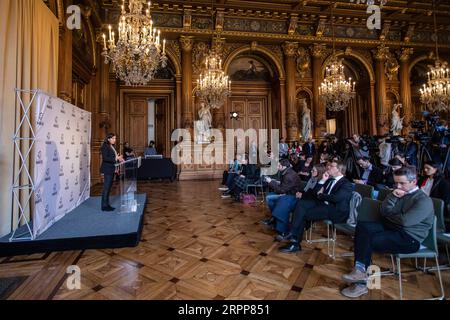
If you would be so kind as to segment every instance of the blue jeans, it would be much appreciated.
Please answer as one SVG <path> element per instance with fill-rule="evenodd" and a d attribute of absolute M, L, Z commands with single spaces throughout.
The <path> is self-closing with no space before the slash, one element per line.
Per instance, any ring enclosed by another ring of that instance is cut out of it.
<path fill-rule="evenodd" d="M 276 219 L 275 229 L 280 233 L 285 233 L 289 231 L 289 221 L 290 213 L 294 210 L 297 203 L 297 198 L 293 195 L 284 195 L 278 199 L 272 212 L 272 216 Z"/>
<path fill-rule="evenodd" d="M 271 212 L 273 212 L 274 209 L 277 201 L 282 195 L 271 192 L 266 195 L 266 202 Z"/>
<path fill-rule="evenodd" d="M 237 173 L 228 173 L 226 184 L 230 191 L 231 190 L 232 190 L 234 186 L 234 179 L 238 176 Z"/>

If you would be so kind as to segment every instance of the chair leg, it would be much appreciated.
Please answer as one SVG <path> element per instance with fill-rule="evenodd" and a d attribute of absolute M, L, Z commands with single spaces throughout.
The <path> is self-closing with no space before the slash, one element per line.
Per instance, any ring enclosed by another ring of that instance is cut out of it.
<path fill-rule="evenodd" d="M 439 300 L 443 300 L 445 297 L 444 287 L 443 286 L 441 274 L 439 265 L 438 256 L 436 253 L 435 258 L 436 264 L 436 268 L 438 273 L 438 277 L 440 285 L 441 292 L 441 296 L 438 298 L 437 299 Z"/>
<path fill-rule="evenodd" d="M 399 258 L 396 259 L 397 263 L 397 267 L 399 278 L 399 284 L 400 296 L 400 300 L 403 300 L 403 292 L 402 283 L 401 266 L 401 262 Z"/>

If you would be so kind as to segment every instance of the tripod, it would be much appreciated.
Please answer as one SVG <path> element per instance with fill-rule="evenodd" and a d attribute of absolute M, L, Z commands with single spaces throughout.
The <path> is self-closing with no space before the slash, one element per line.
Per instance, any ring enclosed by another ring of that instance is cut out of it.
<path fill-rule="evenodd" d="M 348 145 L 348 149 L 346 150 L 344 155 L 343 162 L 345 163 L 347 170 L 347 174 L 350 174 L 352 178 L 356 170 L 356 172 L 357 176 L 360 177 L 360 168 L 356 162 L 356 159 L 352 145 Z"/>
<path fill-rule="evenodd" d="M 432 157 L 426 145 L 426 144 L 421 142 L 420 144 L 419 142 L 419 149 L 418 166 L 418 170 L 421 171 L 422 171 L 424 163 L 427 159 L 426 160 L 425 155 L 431 162 L 432 158 Z"/>

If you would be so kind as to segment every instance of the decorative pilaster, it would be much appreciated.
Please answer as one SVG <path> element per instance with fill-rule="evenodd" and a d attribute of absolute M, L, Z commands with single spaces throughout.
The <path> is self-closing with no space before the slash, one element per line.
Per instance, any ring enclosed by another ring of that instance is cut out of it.
<path fill-rule="evenodd" d="M 182 99 L 181 97 L 182 105 L 182 127 L 187 128 L 193 128 L 192 98 L 192 60 L 193 36 L 180 36 L 180 44 L 182 52 L 182 92 Z"/>
<path fill-rule="evenodd" d="M 402 48 L 399 53 L 400 67 L 400 89 L 401 101 L 403 106 L 404 118 L 404 129 L 405 133 L 409 133 L 409 125 L 412 119 L 412 115 L 413 113 L 412 109 L 411 88 L 409 73 L 410 62 L 410 58 L 413 53 L 413 48 Z"/>
<path fill-rule="evenodd" d="M 283 48 L 285 59 L 286 81 L 286 102 L 287 118 L 283 118 L 283 121 L 286 121 L 287 125 L 287 140 L 290 141 L 298 140 L 298 124 L 296 110 L 296 78 L 295 80 L 296 68 L 295 55 L 298 48 L 298 43 L 294 42 L 284 42 Z"/>
<path fill-rule="evenodd" d="M 376 61 L 375 74 L 376 72 L 376 107 L 377 127 L 377 131 L 378 135 L 383 135 L 389 131 L 389 119 L 388 114 L 389 110 L 386 110 L 386 86 L 385 63 L 389 53 L 389 48 L 382 44 L 375 50 L 373 50 L 373 54 Z"/>
<path fill-rule="evenodd" d="M 326 132 L 326 114 L 325 105 L 320 101 L 319 96 L 319 88 L 323 80 L 322 67 L 323 62 L 326 55 L 326 46 L 323 44 L 313 44 L 315 45 L 311 48 L 311 52 L 313 56 L 313 105 L 311 106 L 312 112 L 314 119 L 314 136 L 317 138 L 321 137 L 322 132 Z"/>

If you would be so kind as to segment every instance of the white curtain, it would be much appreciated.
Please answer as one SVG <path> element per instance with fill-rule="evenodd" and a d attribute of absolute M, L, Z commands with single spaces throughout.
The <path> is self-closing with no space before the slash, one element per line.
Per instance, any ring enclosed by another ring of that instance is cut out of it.
<path fill-rule="evenodd" d="M 13 208 L 13 200 L 10 186 L 13 180 L 14 172 L 18 170 L 18 157 L 14 150 L 12 139 L 15 129 L 21 117 L 21 113 L 16 112 L 17 101 L 16 101 L 14 89 L 41 89 L 53 95 L 57 95 L 58 58 L 59 30 L 59 24 L 58 20 L 42 0 L 0 0 L 0 7 L 0 178 L 0 236 L 7 234 L 11 231 L 11 215 Z M 28 146 L 24 142 L 21 147 L 25 150 Z M 26 198 L 26 191 L 21 195 L 21 199 Z M 21 133 L 27 135 L 27 129 Z M 24 95 L 25 103 L 28 98 Z"/>

